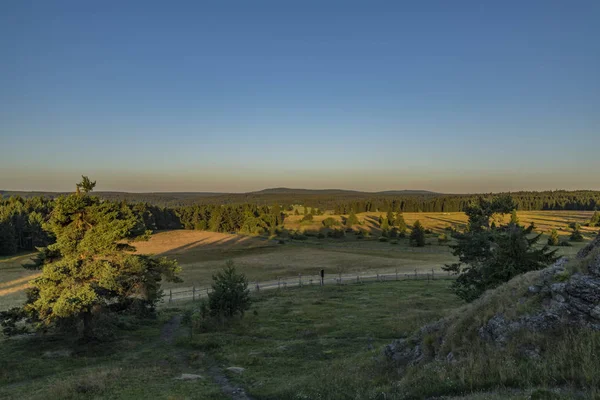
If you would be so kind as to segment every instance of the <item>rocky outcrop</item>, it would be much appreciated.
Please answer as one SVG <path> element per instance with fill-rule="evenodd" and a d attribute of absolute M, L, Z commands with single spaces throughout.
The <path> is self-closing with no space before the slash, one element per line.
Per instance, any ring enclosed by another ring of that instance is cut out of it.
<path fill-rule="evenodd" d="M 501 347 L 506 346 L 514 336 L 523 331 L 544 333 L 565 327 L 574 328 L 587 328 L 600 331 L 600 250 L 600 234 L 597 238 L 579 252 L 576 258 L 586 265 L 580 272 L 572 273 L 568 270 L 568 262 L 566 258 L 561 259 L 552 266 L 540 271 L 532 285 L 528 287 L 524 296 L 516 300 L 514 307 L 534 299 L 536 306 L 531 311 L 515 317 L 508 317 L 502 312 L 498 312 L 479 327 L 475 326 L 479 338 L 485 342 Z M 418 364 L 428 359 L 427 343 L 445 343 L 446 329 L 453 321 L 442 320 L 433 324 L 425 326 L 410 338 L 397 340 L 384 348 L 384 355 L 398 366 L 409 366 Z M 522 353 L 525 357 L 536 358 L 540 356 L 538 348 L 523 346 Z M 455 354 L 447 351 L 432 356 L 438 360 L 455 361 Z"/>

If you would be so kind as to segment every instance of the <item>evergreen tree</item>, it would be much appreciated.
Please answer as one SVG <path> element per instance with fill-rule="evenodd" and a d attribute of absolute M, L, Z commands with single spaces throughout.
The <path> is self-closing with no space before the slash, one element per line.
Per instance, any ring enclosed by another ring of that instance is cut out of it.
<path fill-rule="evenodd" d="M 453 252 L 459 259 L 458 263 L 444 266 L 445 270 L 459 274 L 453 285 L 454 292 L 466 301 L 472 301 L 482 295 L 487 290 L 495 287 L 522 273 L 543 268 L 557 259 L 555 255 L 556 251 L 550 251 L 546 245 L 540 248 L 536 245 L 542 234 L 530 239 L 526 236 L 532 232 L 532 227 L 526 229 L 514 222 L 495 228 L 490 228 L 490 218 L 496 213 L 505 214 L 514 209 L 513 203 L 510 197 L 505 196 L 491 200 L 482 199 L 466 208 L 469 222 L 467 231 L 461 234 L 456 234 L 457 244 L 452 246 Z"/>
<path fill-rule="evenodd" d="M 411 246 L 416 247 L 422 247 L 426 245 L 425 238 L 425 230 L 418 219 L 413 225 L 409 240 Z"/>
<path fill-rule="evenodd" d="M 387 218 L 383 218 L 382 222 L 380 226 L 383 235 L 386 236 L 390 228 L 390 226 Z"/>
<path fill-rule="evenodd" d="M 570 237 L 569 240 L 575 242 L 582 242 L 584 239 L 580 229 L 580 226 L 577 222 L 574 227 Z"/>
<path fill-rule="evenodd" d="M 394 217 L 393 213 L 391 209 L 389 209 L 386 215 L 386 219 L 389 226 L 394 226 L 395 220 L 394 222 Z"/>
<path fill-rule="evenodd" d="M 590 221 L 589 226 L 592 227 L 600 227 L 600 212 L 596 211 L 595 211 Z"/>
<path fill-rule="evenodd" d="M 359 224 L 359 221 L 356 215 L 353 210 L 350 210 L 350 213 L 346 221 L 346 225 L 349 227 L 353 226 L 354 225 Z"/>
<path fill-rule="evenodd" d="M 17 252 L 18 248 L 16 233 L 12 225 L 7 221 L 0 221 L 0 255 L 11 255 Z"/>
<path fill-rule="evenodd" d="M 247 280 L 244 274 L 238 273 L 233 262 L 230 259 L 223 270 L 213 275 L 212 291 L 209 295 L 209 307 L 211 315 L 221 317 L 230 318 L 237 314 L 244 315 L 245 311 L 250 308 L 251 302 Z"/>
<path fill-rule="evenodd" d="M 552 229 L 552 230 L 548 239 L 548 245 L 551 246 L 558 246 L 559 242 L 559 237 L 558 233 L 556 229 Z"/>
<path fill-rule="evenodd" d="M 95 184 L 85 177 L 78 187 L 77 193 L 58 198 L 50 219 L 44 227 L 55 235 L 56 242 L 41 250 L 35 264 L 26 267 L 41 269 L 41 275 L 32 281 L 32 287 L 23 310 L 31 320 L 38 322 L 39 329 L 69 321 L 83 324 L 83 335 L 88 338 L 93 336 L 94 320 L 99 315 L 133 307 L 149 311 L 153 310 L 161 295 L 160 282 L 164 277 L 170 280 L 177 280 L 178 267 L 175 261 L 131 254 L 125 251 L 131 248 L 126 241 L 148 237 L 140 217 L 124 204 L 103 201 L 88 194 Z"/>
<path fill-rule="evenodd" d="M 510 223 L 512 224 L 519 225 L 519 220 L 516 209 L 513 209 L 511 213 Z"/>
<path fill-rule="evenodd" d="M 407 225 L 402 214 L 398 213 L 396 216 L 395 223 L 398 229 L 398 234 L 400 237 L 404 237 L 406 233 L 407 227 Z"/>

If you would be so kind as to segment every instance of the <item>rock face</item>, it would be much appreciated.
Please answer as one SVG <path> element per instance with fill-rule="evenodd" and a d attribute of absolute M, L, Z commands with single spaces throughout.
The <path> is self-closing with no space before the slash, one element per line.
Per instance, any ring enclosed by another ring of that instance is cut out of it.
<path fill-rule="evenodd" d="M 564 258 L 539 273 L 534 285 L 529 286 L 526 296 L 515 304 L 522 303 L 529 297 L 536 297 L 541 305 L 530 312 L 517 318 L 510 319 L 501 313 L 496 313 L 477 329 L 477 334 L 481 340 L 501 347 L 506 346 L 514 335 L 521 331 L 536 332 L 548 332 L 561 327 L 600 329 L 600 252 L 593 253 L 600 247 L 600 235 L 578 253 L 577 258 L 586 262 L 587 270 L 570 275 L 566 269 L 568 260 Z M 428 334 L 438 333 L 437 341 L 444 342 L 444 328 L 449 322 L 442 320 L 433 324 L 425 326 L 411 338 L 397 340 L 384 348 L 384 355 L 399 366 L 408 366 L 420 363 L 426 359 L 425 341 Z M 539 358 L 539 348 L 522 348 L 522 354 L 529 358 Z M 456 360 L 453 353 L 435 355 L 436 359 L 444 359 L 450 362 Z"/>

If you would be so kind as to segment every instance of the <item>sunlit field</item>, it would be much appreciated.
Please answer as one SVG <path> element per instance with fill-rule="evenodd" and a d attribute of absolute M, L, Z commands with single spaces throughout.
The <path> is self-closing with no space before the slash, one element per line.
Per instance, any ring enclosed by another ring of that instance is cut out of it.
<path fill-rule="evenodd" d="M 302 231 L 307 234 L 305 240 L 299 240 L 244 236 L 236 234 L 181 230 L 160 232 L 153 235 L 149 241 L 134 243 L 139 253 L 159 255 L 177 259 L 182 268 L 182 283 L 164 283 L 164 289 L 171 289 L 209 286 L 213 274 L 221 268 L 227 260 L 233 260 L 251 282 L 296 277 L 300 274 L 307 280 L 317 275 L 322 268 L 328 276 L 340 274 L 386 273 L 397 272 L 401 274 L 421 272 L 439 271 L 443 265 L 455 260 L 447 243 L 439 244 L 437 238 L 448 227 L 463 230 L 467 219 L 464 213 L 403 213 L 408 226 L 418 219 L 433 233 L 427 235 L 427 246 L 420 248 L 409 247 L 408 239 L 390 239 L 384 242 L 379 241 L 380 232 L 377 221 L 381 213 L 362 213 L 357 215 L 362 224 L 354 227 L 355 231 L 362 229 L 371 233 L 369 237 L 359 240 L 355 234 L 349 233 L 343 238 L 318 238 L 316 233 L 323 228 L 322 221 L 329 215 L 315 216 L 311 223 L 299 222 L 302 216 L 287 216 L 284 228 L 289 231 Z M 31 254 L 0 258 L 0 309 L 5 309 L 20 303 L 25 299 L 24 289 L 28 286 L 27 282 L 37 272 L 23 269 L 20 264 L 29 261 Z M 526 225 L 534 221 L 537 232 L 547 232 L 556 228 L 564 241 L 572 231 L 568 225 L 573 222 L 584 224 L 591 218 L 592 212 L 568 211 L 538 211 L 517 213 L 521 224 Z M 573 247 L 557 247 L 558 253 L 567 256 L 574 255 L 585 243 L 573 243 Z M 598 229 L 581 226 L 586 242 Z M 545 235 L 540 243 L 547 241 Z"/>

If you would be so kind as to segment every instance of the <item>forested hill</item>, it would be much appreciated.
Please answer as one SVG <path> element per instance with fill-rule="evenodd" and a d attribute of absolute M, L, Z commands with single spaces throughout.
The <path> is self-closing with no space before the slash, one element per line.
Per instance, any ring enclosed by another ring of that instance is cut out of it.
<path fill-rule="evenodd" d="M 319 190 L 275 188 L 255 192 L 243 193 L 175 192 L 136 193 L 116 192 L 94 192 L 97 196 L 109 200 L 148 204 L 161 207 L 178 207 L 202 204 L 206 205 L 251 204 L 262 206 L 270 206 L 277 204 L 284 206 L 299 204 L 326 210 L 333 210 L 338 214 L 345 214 L 352 210 L 356 212 L 374 211 L 417 212 L 444 212 L 463 211 L 468 203 L 480 196 L 489 197 L 493 194 L 442 194 L 417 190 L 374 192 L 364 192 L 334 189 Z M 510 194 L 520 210 L 594 210 L 600 208 L 600 191 L 580 191 L 515 192 Z M 53 198 L 66 193 L 38 192 L 15 192 L 0 190 L 0 194 L 6 199 L 12 196 L 20 196 L 26 198 L 39 196 Z"/>

